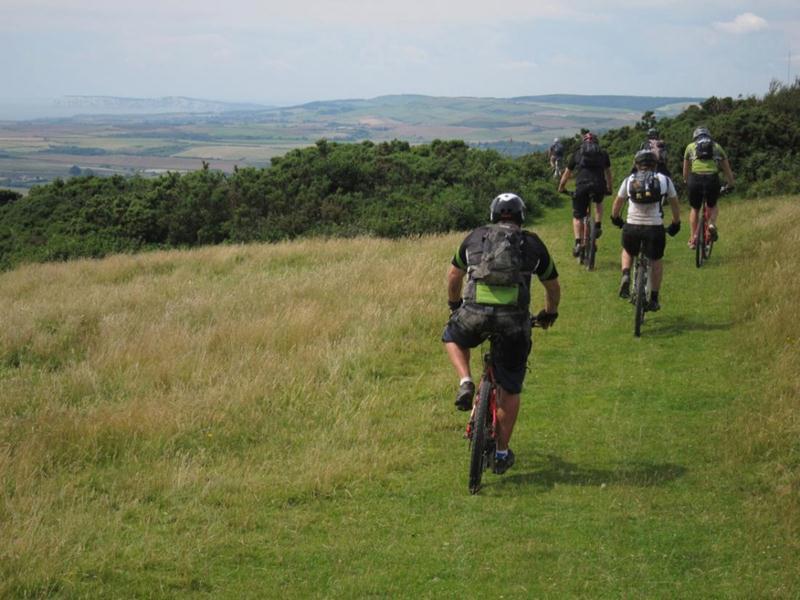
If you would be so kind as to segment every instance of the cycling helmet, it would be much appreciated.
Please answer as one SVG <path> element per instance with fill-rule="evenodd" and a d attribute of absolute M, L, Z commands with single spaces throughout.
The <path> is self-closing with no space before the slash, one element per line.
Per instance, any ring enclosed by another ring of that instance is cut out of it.
<path fill-rule="evenodd" d="M 583 142 L 598 142 L 597 137 L 594 133 L 590 132 L 587 132 L 583 137 Z"/>
<path fill-rule="evenodd" d="M 643 149 L 636 152 L 634 159 L 635 165 L 655 166 L 657 163 L 657 158 L 656 153 L 649 149 Z"/>
<path fill-rule="evenodd" d="M 659 133 L 658 129 L 654 128 L 650 128 L 647 133 L 648 140 L 649 139 L 658 139 L 659 135 Z"/>
<path fill-rule="evenodd" d="M 705 127 L 702 126 L 695 129 L 692 136 L 694 141 L 701 137 L 711 137 L 710 131 Z"/>
<path fill-rule="evenodd" d="M 555 143 L 559 141 L 559 138 L 554 138 L 553 142 Z"/>
<path fill-rule="evenodd" d="M 525 218 L 525 203 L 518 195 L 511 193 L 502 193 L 493 199 L 490 206 L 490 222 L 495 223 L 501 220 L 511 220 L 521 225 Z"/>

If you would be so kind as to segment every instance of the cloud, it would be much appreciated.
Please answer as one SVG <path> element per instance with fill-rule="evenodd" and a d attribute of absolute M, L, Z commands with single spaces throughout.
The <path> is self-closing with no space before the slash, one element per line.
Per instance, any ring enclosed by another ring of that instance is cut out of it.
<path fill-rule="evenodd" d="M 765 29 L 769 26 L 766 20 L 750 12 L 739 15 L 731 21 L 725 22 L 717 22 L 713 23 L 713 27 L 720 31 L 733 34 L 746 34 Z"/>

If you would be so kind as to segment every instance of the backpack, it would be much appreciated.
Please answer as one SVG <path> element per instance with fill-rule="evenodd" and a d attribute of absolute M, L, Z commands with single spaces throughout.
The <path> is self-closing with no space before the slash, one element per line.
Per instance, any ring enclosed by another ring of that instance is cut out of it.
<path fill-rule="evenodd" d="M 522 250 L 523 235 L 519 229 L 497 224 L 488 226 L 487 230 L 482 239 L 482 250 L 479 263 L 470 267 L 470 279 L 491 285 L 513 285 L 521 282 Z"/>
<path fill-rule="evenodd" d="M 664 141 L 659 139 L 649 139 L 646 143 L 646 147 L 650 150 L 655 153 L 658 162 L 664 164 L 667 160 L 667 152 L 666 145 Z"/>
<path fill-rule="evenodd" d="M 703 136 L 698 139 L 695 144 L 695 155 L 697 159 L 703 159 L 705 160 L 714 158 L 714 143 L 711 137 Z"/>
<path fill-rule="evenodd" d="M 553 144 L 550 149 L 551 150 L 551 154 L 555 156 L 562 156 L 564 151 L 564 149 L 563 145 L 559 142 Z"/>
<path fill-rule="evenodd" d="M 632 202 L 646 204 L 660 202 L 662 199 L 662 194 L 660 180 L 653 171 L 638 171 L 629 177 L 627 189 L 629 198 Z"/>
<path fill-rule="evenodd" d="M 605 161 L 599 143 L 595 141 L 584 141 L 581 146 L 580 151 L 580 159 L 577 161 L 580 168 L 601 168 L 605 167 Z"/>

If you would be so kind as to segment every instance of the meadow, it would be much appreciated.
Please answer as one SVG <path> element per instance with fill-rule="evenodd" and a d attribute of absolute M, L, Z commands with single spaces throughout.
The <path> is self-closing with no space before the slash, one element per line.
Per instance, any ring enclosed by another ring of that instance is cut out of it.
<path fill-rule="evenodd" d="M 0 558 L 0 598 L 100 597 L 329 598 L 389 597 L 596 598 L 788 598 L 800 596 L 800 327 L 798 321 L 797 196 L 725 202 L 720 220 L 721 238 L 708 265 L 696 270 L 684 230 L 668 242 L 661 312 L 649 316 L 640 339 L 632 337 L 632 306 L 617 298 L 619 237 L 606 221 L 595 273 L 583 271 L 572 258 L 568 207 L 550 210 L 533 227 L 550 247 L 562 276 L 560 318 L 550 331 L 537 331 L 521 413 L 512 442 L 518 463 L 502 477 L 489 474 L 479 495 L 467 491 L 468 448 L 462 437 L 465 417 L 452 406 L 457 382 L 438 340 L 447 315 L 445 269 L 463 233 L 405 239 L 313 239 L 268 245 L 233 245 L 25 266 L 0 274 Z M 533 292 L 538 310 L 543 290 Z"/>

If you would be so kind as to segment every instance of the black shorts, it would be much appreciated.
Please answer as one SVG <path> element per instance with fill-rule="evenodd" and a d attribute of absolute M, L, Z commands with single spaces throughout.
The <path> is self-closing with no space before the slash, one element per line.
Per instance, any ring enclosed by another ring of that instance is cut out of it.
<path fill-rule="evenodd" d="M 700 209 L 703 199 L 710 208 L 716 206 L 720 193 L 720 181 L 718 173 L 708 174 L 698 174 L 690 173 L 687 184 L 689 202 L 692 208 L 696 209 Z"/>
<path fill-rule="evenodd" d="M 453 342 L 463 348 L 475 348 L 493 334 L 497 335 L 493 348 L 493 358 L 495 366 L 495 376 L 499 385 L 509 393 L 516 394 L 521 392 L 527 369 L 527 363 L 531 348 L 531 325 L 529 312 L 472 304 L 466 304 L 453 313 L 445 328 L 442 337 L 442 342 Z"/>
<path fill-rule="evenodd" d="M 622 246 L 628 254 L 634 257 L 638 255 L 643 241 L 644 243 L 644 255 L 651 260 L 658 260 L 663 257 L 666 243 L 666 233 L 663 225 L 635 225 L 626 223 L 622 230 Z"/>
<path fill-rule="evenodd" d="M 581 219 L 586 215 L 590 202 L 594 202 L 598 204 L 602 203 L 606 192 L 605 183 L 588 184 L 577 185 L 572 203 L 573 211 L 573 217 L 577 219 Z"/>

